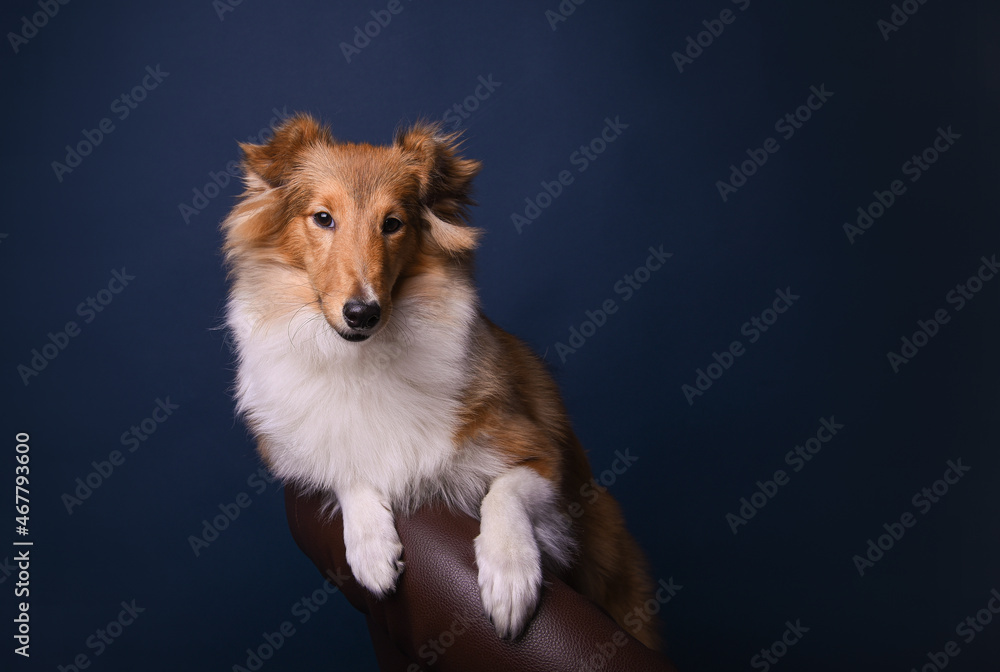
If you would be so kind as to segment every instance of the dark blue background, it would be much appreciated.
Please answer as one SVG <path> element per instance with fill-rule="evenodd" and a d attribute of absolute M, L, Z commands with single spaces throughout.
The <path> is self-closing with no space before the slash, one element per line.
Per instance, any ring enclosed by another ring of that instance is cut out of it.
<path fill-rule="evenodd" d="M 545 14 L 558 2 L 410 3 L 349 64 L 340 47 L 387 2 L 244 2 L 222 15 L 206 0 L 168 3 L 69 3 L 17 51 L 3 44 L 4 134 L 0 166 L 6 199 L 0 253 L 5 292 L 2 488 L 13 488 L 15 431 L 31 434 L 31 653 L 12 669 L 57 669 L 88 653 L 94 670 L 230 670 L 286 619 L 297 628 L 264 670 L 375 669 L 363 619 L 337 596 L 302 624 L 291 608 L 322 581 L 288 535 L 279 485 L 259 494 L 248 480 L 260 465 L 228 394 L 233 368 L 220 326 L 226 291 L 218 226 L 240 189 L 234 179 L 187 223 L 179 210 L 280 110 L 312 112 L 344 139 L 387 143 L 399 123 L 437 117 L 475 93 L 480 75 L 501 83 L 464 123 L 467 155 L 482 160 L 474 220 L 487 231 L 476 273 L 488 314 L 551 362 L 595 471 L 608 470 L 618 449 L 640 459 L 611 484 L 658 577 L 684 586 L 663 611 L 671 655 L 682 669 L 750 669 L 751 658 L 798 618 L 810 630 L 778 664 L 781 670 L 910 670 L 953 639 L 963 649 L 948 669 L 978 671 L 1000 657 L 1000 623 L 964 644 L 954 626 L 984 607 L 1000 579 L 997 339 L 1000 280 L 993 280 L 960 312 L 944 296 L 1000 249 L 997 227 L 999 7 L 991 2 L 929 0 L 885 41 L 876 23 L 892 14 L 891 3 L 729 3 L 585 2 L 553 30 Z M 845 428 L 734 536 L 725 517 L 785 464 L 783 456 L 831 415 Z M 898 178 L 908 191 L 851 245 L 841 226 Z M 918 523 L 861 577 L 851 558 L 908 510 Z M 940 307 L 952 319 L 896 374 L 886 356 Z M 680 390 L 737 338 L 747 351 L 691 406 Z M 781 148 L 724 203 L 715 185 L 770 136 Z M 901 165 L 949 126 L 962 137 L 914 184 L 901 174 Z M 520 234 L 510 218 L 565 168 L 575 181 Z M 25 386 L 17 369 L 71 319 L 82 331 Z M 739 329 L 787 286 L 801 298 L 753 345 Z M 60 182 L 51 164 L 108 116 L 116 128 Z M 727 7 L 736 19 L 681 73 L 671 57 Z M 924 516 L 911 498 L 959 458 L 972 469 Z M 253 503 L 196 557 L 188 540 L 242 492 Z M 564 362 L 554 347 L 608 298 L 619 309 Z M 659 245 L 674 255 L 628 302 L 613 288 Z M 99 657 L 85 643 L 132 599 L 146 610 Z M 61 499 L 116 449 L 125 461 L 70 514 Z M 133 453 L 118 438 L 168 397 L 179 408 Z M 122 267 L 136 278 L 88 324 L 76 311 Z M 787 141 L 773 127 L 822 85 L 834 95 Z M 628 126 L 582 174 L 569 155 L 598 136 L 608 116 Z M 157 65 L 170 74 L 122 121 L 110 106 Z M 39 6 L 20 0 L 0 10 L 0 29 L 14 32 Z M 14 579 L 0 571 L 5 602 L 2 640 L 11 646 Z M 6 508 L 3 538 L 15 542 L 13 510 Z"/>

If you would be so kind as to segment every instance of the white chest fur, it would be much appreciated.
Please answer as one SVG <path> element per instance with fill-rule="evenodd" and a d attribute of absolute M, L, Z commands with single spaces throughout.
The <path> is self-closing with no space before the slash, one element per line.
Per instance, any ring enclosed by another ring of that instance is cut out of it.
<path fill-rule="evenodd" d="M 402 546 L 394 526 L 393 510 L 411 509 L 434 495 L 483 522 L 474 546 L 483 606 L 502 638 L 520 633 L 535 608 L 541 584 L 541 553 L 566 566 L 574 547 L 566 516 L 558 514 L 555 487 L 528 467 L 506 466 L 499 451 L 472 444 L 455 446 L 462 392 L 469 383 L 471 335 L 478 316 L 472 290 L 450 287 L 442 300 L 422 303 L 417 299 L 399 301 L 384 329 L 364 343 L 349 343 L 331 330 L 322 316 L 310 304 L 267 312 L 261 307 L 285 305 L 279 293 L 269 301 L 259 285 L 234 289 L 227 316 L 239 356 L 236 394 L 239 410 L 247 416 L 258 436 L 266 441 L 269 463 L 278 476 L 337 493 L 342 510 L 347 561 L 359 582 L 378 596 L 391 591 L 401 570 Z"/>
<path fill-rule="evenodd" d="M 474 515 L 490 481 L 502 468 L 497 458 L 475 446 L 456 447 L 454 443 L 461 394 L 468 375 L 467 352 L 470 323 L 475 314 L 472 302 L 458 302 L 451 314 L 427 319 L 413 302 L 399 301 L 384 329 L 367 342 L 351 343 L 334 333 L 315 310 L 301 309 L 265 319 L 255 308 L 256 298 L 234 292 L 229 304 L 228 321 L 239 355 L 237 386 L 238 406 L 267 444 L 270 466 L 278 477 L 341 493 L 360 485 L 372 487 L 396 507 L 409 508 L 436 494 Z"/>

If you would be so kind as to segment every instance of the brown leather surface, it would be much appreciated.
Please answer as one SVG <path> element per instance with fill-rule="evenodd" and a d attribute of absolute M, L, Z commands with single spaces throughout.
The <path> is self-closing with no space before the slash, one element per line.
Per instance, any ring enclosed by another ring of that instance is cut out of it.
<path fill-rule="evenodd" d="M 436 506 L 427 506 L 406 519 L 397 517 L 396 526 L 403 545 L 405 567 L 394 594 L 379 601 L 355 582 L 346 563 L 341 515 L 325 521 L 320 517 L 321 496 L 300 496 L 294 486 L 285 486 L 287 518 L 296 543 L 324 575 L 339 586 L 352 605 L 366 615 L 380 669 L 384 672 L 442 671 L 447 672 L 580 671 L 625 672 L 677 671 L 669 661 L 632 638 L 599 608 L 547 571 L 539 608 L 524 634 L 514 641 L 500 640 L 482 610 L 472 543 L 480 528 L 477 520 Z"/>

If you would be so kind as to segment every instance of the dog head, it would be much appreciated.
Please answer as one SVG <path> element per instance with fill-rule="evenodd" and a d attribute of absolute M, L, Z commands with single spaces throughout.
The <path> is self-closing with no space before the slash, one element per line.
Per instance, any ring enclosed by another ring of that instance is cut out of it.
<path fill-rule="evenodd" d="M 471 203 L 471 183 L 481 164 L 458 156 L 458 135 L 443 133 L 438 125 L 422 122 L 398 133 L 393 144 L 384 146 L 339 142 L 311 117 L 302 114 L 286 121 L 265 145 L 242 144 L 246 191 L 223 225 L 226 237 L 225 250 L 229 265 L 238 271 L 242 265 L 278 263 L 299 272 L 306 280 L 299 289 L 305 302 L 314 303 L 332 329 L 347 341 L 364 341 L 379 331 L 391 318 L 394 302 L 407 279 L 423 274 L 443 273 L 448 267 L 468 261 L 481 232 L 467 225 L 467 208 Z"/>

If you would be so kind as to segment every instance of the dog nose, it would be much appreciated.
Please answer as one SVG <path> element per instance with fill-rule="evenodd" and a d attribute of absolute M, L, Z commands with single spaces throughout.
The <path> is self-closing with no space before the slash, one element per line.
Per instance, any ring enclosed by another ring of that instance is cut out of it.
<path fill-rule="evenodd" d="M 351 328 L 361 330 L 368 330 L 374 328 L 380 320 L 380 305 L 376 302 L 367 303 L 362 301 L 352 299 L 345 304 L 343 310 L 344 319 Z"/>

